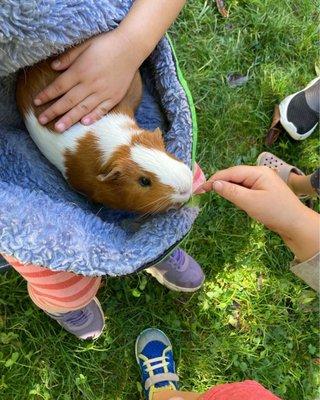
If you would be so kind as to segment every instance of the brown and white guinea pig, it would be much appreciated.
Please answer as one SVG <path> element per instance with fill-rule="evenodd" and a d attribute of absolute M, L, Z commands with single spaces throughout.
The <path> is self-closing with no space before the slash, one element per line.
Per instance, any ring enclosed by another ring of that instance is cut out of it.
<path fill-rule="evenodd" d="M 54 131 L 54 121 L 45 126 L 40 125 L 37 118 L 51 103 L 37 107 L 33 105 L 33 100 L 38 93 L 55 79 L 59 73 L 52 70 L 49 59 L 21 71 L 18 78 L 16 95 L 17 103 L 31 137 L 45 157 L 58 168 L 72 187 L 87 196 L 92 200 L 112 208 L 143 213 L 155 213 L 179 206 L 188 201 L 192 193 L 192 172 L 187 166 L 166 151 L 160 128 L 150 132 L 140 128 L 134 118 L 134 114 L 141 100 L 142 94 L 142 85 L 140 73 L 136 73 L 135 77 L 124 99 L 104 117 L 90 126 L 85 126 L 80 123 L 76 124 L 62 134 Z"/>

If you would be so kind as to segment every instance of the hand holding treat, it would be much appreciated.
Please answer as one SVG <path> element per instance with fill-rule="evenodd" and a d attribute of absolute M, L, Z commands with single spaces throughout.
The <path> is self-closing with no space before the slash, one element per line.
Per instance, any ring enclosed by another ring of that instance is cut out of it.
<path fill-rule="evenodd" d="M 230 201 L 238 207 L 243 210 L 251 217 L 257 220 L 273 231 L 279 234 L 300 261 L 302 261 L 314 256 L 319 250 L 319 215 L 315 212 L 305 206 L 278 175 L 275 171 L 267 167 L 237 166 L 216 172 L 197 192 L 201 189 L 207 192 L 213 191 Z"/>

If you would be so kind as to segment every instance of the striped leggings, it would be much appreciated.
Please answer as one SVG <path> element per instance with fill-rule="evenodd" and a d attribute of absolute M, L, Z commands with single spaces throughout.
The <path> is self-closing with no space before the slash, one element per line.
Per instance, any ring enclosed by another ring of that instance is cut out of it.
<path fill-rule="evenodd" d="M 8 263 L 27 281 L 28 293 L 33 302 L 41 309 L 51 313 L 64 313 L 80 309 L 90 303 L 95 296 L 100 286 L 101 277 L 87 277 L 68 272 L 58 272 L 52 271 L 46 268 L 29 264 L 22 264 L 12 257 L 4 256 Z"/>

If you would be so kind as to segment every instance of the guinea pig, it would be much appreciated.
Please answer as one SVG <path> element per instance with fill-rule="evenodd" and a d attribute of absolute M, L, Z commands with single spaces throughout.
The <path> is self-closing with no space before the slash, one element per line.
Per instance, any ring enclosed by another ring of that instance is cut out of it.
<path fill-rule="evenodd" d="M 190 168 L 166 151 L 161 130 L 149 131 L 139 127 L 134 117 L 136 110 L 140 103 L 142 95 L 142 81 L 138 70 L 124 99 L 103 118 L 89 126 L 78 123 L 61 134 L 54 131 L 54 121 L 43 127 L 38 121 L 38 117 L 51 103 L 36 107 L 33 102 L 36 95 L 60 74 L 52 70 L 49 59 L 21 71 L 18 77 L 16 95 L 17 103 L 31 137 L 45 157 L 58 169 L 73 188 L 95 202 L 101 203 L 111 208 L 146 214 L 161 212 L 177 207 L 188 201 L 192 193 L 192 173 Z"/>

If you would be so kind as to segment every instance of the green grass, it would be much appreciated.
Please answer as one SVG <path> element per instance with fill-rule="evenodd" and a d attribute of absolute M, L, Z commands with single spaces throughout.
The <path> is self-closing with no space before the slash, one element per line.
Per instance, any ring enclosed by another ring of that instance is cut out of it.
<path fill-rule="evenodd" d="M 291 274 L 288 268 L 292 256 L 279 238 L 215 195 L 208 195 L 203 199 L 202 212 L 184 247 L 202 264 L 207 276 L 204 288 L 192 296 L 169 292 L 144 273 L 131 277 L 107 280 L 99 294 L 106 316 L 106 331 L 96 343 L 85 343 L 78 341 L 63 331 L 32 305 L 27 295 L 25 282 L 12 271 L 0 276 L 0 398 L 6 400 L 44 399 L 61 400 L 81 399 L 100 400 L 133 400 L 142 398 L 133 351 L 135 338 L 143 328 L 154 326 L 163 329 L 172 339 L 183 389 L 202 391 L 215 384 L 246 379 L 256 379 L 286 400 L 312 400 L 317 397 L 319 384 L 317 360 L 318 354 L 318 323 L 316 294 Z M 214 1 L 191 0 L 171 32 L 182 69 L 188 81 L 195 100 L 199 124 L 198 160 L 208 176 L 218 169 L 241 163 L 254 163 L 259 152 L 265 150 L 264 137 L 270 122 L 274 105 L 286 95 L 301 88 L 315 76 L 314 66 L 317 56 L 317 3 L 311 0 L 275 0 L 229 1 L 231 18 L 224 21 L 217 12 Z M 283 136 L 271 151 L 309 172 L 318 164 L 316 135 L 300 144 Z M 244 87 L 231 89 L 226 83 L 226 75 L 231 72 L 248 73 L 250 80 Z"/>

